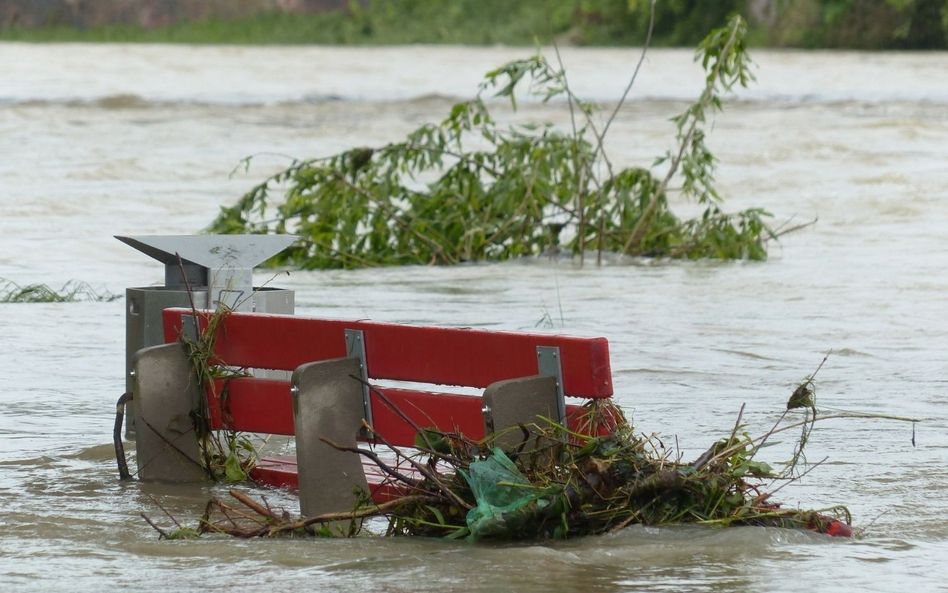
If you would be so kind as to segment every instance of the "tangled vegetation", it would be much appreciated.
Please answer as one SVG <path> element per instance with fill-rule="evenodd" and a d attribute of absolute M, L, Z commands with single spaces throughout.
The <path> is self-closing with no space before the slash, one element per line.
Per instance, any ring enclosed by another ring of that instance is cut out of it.
<path fill-rule="evenodd" d="M 741 432 L 740 417 L 729 437 L 721 439 L 690 464 L 674 458 L 657 435 L 638 435 L 613 404 L 599 400 L 586 405 L 586 429 L 576 433 L 550 420 L 519 428 L 524 437 L 518 446 L 501 448 L 497 441 L 502 432 L 477 443 L 460 434 L 420 428 L 416 452 L 390 447 L 398 459 L 390 467 L 371 450 L 358 450 L 382 468 L 401 488 L 402 496 L 377 505 L 361 493 L 352 511 L 296 519 L 234 489 L 229 492 L 242 505 L 238 511 L 232 504 L 212 499 L 197 527 L 169 533 L 158 529 L 164 537 L 199 536 L 208 532 L 247 537 L 358 535 L 367 517 L 386 517 L 385 535 L 481 540 L 562 539 L 615 532 L 633 524 L 658 525 L 689 523 L 724 526 L 749 525 L 807 529 L 830 535 L 851 536 L 851 515 L 843 505 L 819 510 L 785 509 L 769 499 L 780 487 L 767 492 L 763 482 L 795 481 L 796 457 L 779 473 L 755 456 L 770 436 L 806 424 L 808 420 L 775 427 L 763 437 L 754 438 Z M 331 531 L 326 525 L 346 521 L 349 527 Z"/>
<path fill-rule="evenodd" d="M 495 261 L 564 250 L 583 260 L 588 252 L 609 252 L 648 257 L 766 259 L 766 241 L 776 235 L 765 220 L 770 214 L 758 208 L 727 214 L 713 180 L 717 160 L 705 144 L 706 121 L 722 108 L 723 96 L 736 86 L 746 86 L 753 78 L 744 41 L 746 23 L 737 15 L 725 27 L 714 31 L 700 44 L 696 56 L 706 71 L 706 85 L 697 100 L 673 120 L 676 129 L 675 146 L 654 163 L 663 173 L 644 167 L 616 168 L 602 145 L 621 102 L 603 124 L 594 117 L 595 107 L 573 94 L 561 63 L 555 66 L 541 55 L 509 63 L 487 74 L 475 99 L 456 104 L 443 122 L 421 126 L 404 141 L 375 148 L 355 148 L 330 157 L 299 161 L 250 190 L 233 206 L 225 207 L 207 230 L 216 233 L 295 233 L 302 239 L 275 259 L 274 264 L 314 268 L 346 268 L 400 264 L 448 264 L 485 260 Z M 515 109 L 520 83 L 529 83 L 529 92 L 545 101 L 564 97 L 571 113 L 571 131 L 559 130 L 551 124 L 502 127 L 492 116 L 483 95 L 508 97 Z M 702 215 L 688 220 L 677 217 L 669 202 L 673 179 L 680 194 L 703 207 Z"/>
<path fill-rule="evenodd" d="M 122 296 L 114 294 L 107 291 L 98 292 L 86 282 L 74 280 L 68 282 L 57 290 L 45 284 L 37 283 L 22 286 L 12 281 L 0 278 L 0 303 L 55 303 L 76 302 L 82 300 L 97 302 L 113 302 Z"/>
<path fill-rule="evenodd" d="M 230 367 L 221 363 L 215 352 L 223 321 L 233 310 L 221 301 L 202 327 L 194 326 L 194 332 L 183 331 L 179 338 L 186 351 L 194 376 L 208 396 L 199 398 L 199 407 L 190 414 L 197 440 L 201 466 L 209 480 L 220 482 L 239 482 L 247 480 L 257 461 L 257 451 L 249 436 L 233 428 L 233 422 L 229 412 L 229 383 L 231 379 L 250 376 L 246 369 Z M 195 305 L 193 293 L 184 270 L 183 260 L 178 254 L 178 263 L 185 281 L 192 311 L 192 324 L 198 324 L 201 318 Z"/>
<path fill-rule="evenodd" d="M 216 312 L 208 317 L 208 324 L 195 341 L 181 336 L 194 372 L 200 384 L 207 386 L 208 397 L 200 397 L 200 408 L 194 412 L 193 421 L 198 442 L 202 466 L 208 477 L 214 481 L 239 482 L 246 480 L 257 461 L 257 451 L 248 435 L 234 429 L 228 410 L 228 383 L 232 378 L 249 376 L 245 369 L 234 369 L 218 364 L 214 355 L 220 324 L 230 311 L 222 302 Z"/>

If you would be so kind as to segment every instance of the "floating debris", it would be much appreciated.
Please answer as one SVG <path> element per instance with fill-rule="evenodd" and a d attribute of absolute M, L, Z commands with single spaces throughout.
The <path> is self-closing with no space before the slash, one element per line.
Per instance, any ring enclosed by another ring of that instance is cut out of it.
<path fill-rule="evenodd" d="M 813 510 L 787 509 L 769 499 L 782 485 L 768 492 L 763 483 L 793 482 L 801 477 L 786 469 L 780 472 L 754 457 L 770 436 L 814 422 L 812 417 L 778 426 L 757 439 L 741 431 L 740 416 L 730 436 L 719 440 L 693 462 L 674 460 L 657 435 L 637 435 L 616 406 L 607 400 L 594 400 L 585 406 L 587 434 L 571 431 L 550 420 L 517 427 L 524 437 L 518 446 L 505 449 L 492 443 L 510 430 L 476 443 L 460 434 L 426 429 L 420 430 L 418 451 L 389 447 L 402 463 L 387 466 L 374 451 L 357 449 L 402 486 L 402 496 L 380 504 L 373 503 L 365 492 L 357 491 L 353 511 L 297 518 L 233 489 L 229 492 L 238 504 L 210 500 L 197 528 L 187 530 L 187 537 L 216 532 L 242 538 L 288 536 L 353 536 L 367 532 L 362 521 L 370 517 L 386 517 L 385 536 L 418 536 L 450 539 L 489 540 L 563 539 L 610 533 L 635 524 L 664 525 L 687 523 L 724 526 L 749 525 L 812 530 L 826 535 L 852 536 L 852 517 L 845 505 Z M 162 532 L 169 539 L 174 533 Z"/>

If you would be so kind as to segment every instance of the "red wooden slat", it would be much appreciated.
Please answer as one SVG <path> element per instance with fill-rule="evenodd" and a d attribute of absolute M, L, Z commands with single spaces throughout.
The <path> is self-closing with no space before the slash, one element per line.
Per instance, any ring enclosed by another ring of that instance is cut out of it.
<path fill-rule="evenodd" d="M 444 432 L 458 432 L 475 441 L 484 438 L 484 426 L 481 412 L 482 400 L 477 396 L 462 395 L 388 388 L 381 390 L 397 408 L 422 428 L 436 428 Z M 372 392 L 372 411 L 374 428 L 393 445 L 410 447 L 414 445 L 416 431 L 377 395 Z"/>
<path fill-rule="evenodd" d="M 555 346 L 560 348 L 565 395 L 592 398 L 610 397 L 613 393 L 607 341 L 603 338 L 588 338 L 466 329 L 401 325 L 366 321 L 329 320 L 280 315 L 232 313 L 225 318 L 215 351 L 223 361 L 232 366 L 293 370 L 302 364 L 346 356 L 344 329 L 363 330 L 365 339 L 368 373 L 371 378 L 484 388 L 497 381 L 537 374 L 536 346 Z M 164 313 L 165 339 L 169 342 L 178 338 L 182 315 L 191 315 L 188 309 L 166 309 Z"/>
<path fill-rule="evenodd" d="M 283 487 L 295 490 L 299 487 L 297 466 L 295 457 L 292 457 L 292 463 L 285 462 L 281 459 L 273 458 L 263 458 L 258 464 L 250 473 L 250 478 L 259 483 L 275 487 Z"/>
<path fill-rule="evenodd" d="M 216 429 L 230 428 L 238 431 L 284 435 L 294 435 L 295 431 L 289 381 L 283 380 L 252 378 L 237 378 L 229 381 L 227 386 L 226 407 L 222 410 L 219 403 L 224 395 L 222 381 L 215 386 L 217 397 L 208 389 L 208 403 L 211 414 L 211 428 Z M 226 425 L 223 416 L 227 416 Z"/>
<path fill-rule="evenodd" d="M 293 409 L 289 381 L 252 378 L 238 378 L 230 380 L 227 390 L 225 411 L 219 405 L 223 395 L 221 381 L 216 384 L 217 396 L 208 390 L 208 402 L 211 413 L 211 429 L 231 428 L 238 431 L 286 435 L 294 435 Z M 392 403 L 422 428 L 436 428 L 445 432 L 458 432 L 476 440 L 483 438 L 484 434 L 480 397 L 467 395 L 388 388 L 376 388 L 385 394 Z M 372 392 L 373 427 L 393 445 L 411 447 L 415 441 L 416 430 L 401 418 L 378 394 Z"/>
<path fill-rule="evenodd" d="M 211 413 L 211 429 L 231 428 L 237 431 L 284 435 L 294 435 L 293 409 L 289 381 L 248 377 L 233 379 L 228 384 L 224 411 L 219 404 L 223 395 L 221 381 L 216 384 L 216 396 L 208 389 L 208 402 Z M 378 388 L 392 403 L 422 428 L 436 428 L 444 432 L 458 432 L 473 440 L 481 440 L 485 435 L 481 411 L 482 399 L 476 396 L 382 387 Z M 414 445 L 416 430 L 397 414 L 376 392 L 371 393 L 374 428 L 389 442 L 396 446 L 410 447 Z M 578 417 L 583 407 L 569 405 L 567 409 L 570 428 L 577 431 L 583 430 Z"/>

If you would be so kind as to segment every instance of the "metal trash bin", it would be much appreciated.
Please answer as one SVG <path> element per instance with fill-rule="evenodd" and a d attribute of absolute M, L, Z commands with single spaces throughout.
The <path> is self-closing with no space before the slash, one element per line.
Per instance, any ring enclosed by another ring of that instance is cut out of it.
<path fill-rule="evenodd" d="M 168 307 L 190 307 L 189 287 L 196 309 L 216 309 L 221 302 L 234 310 L 286 314 L 293 314 L 295 306 L 294 290 L 253 286 L 252 269 L 297 241 L 298 237 L 290 235 L 203 235 L 155 236 L 115 236 L 121 241 L 164 264 L 165 268 L 164 285 L 126 288 L 126 392 L 132 391 L 131 365 L 134 354 L 142 348 L 165 343 L 161 312 Z M 135 429 L 135 414 L 128 414 L 126 437 L 131 438 Z"/>

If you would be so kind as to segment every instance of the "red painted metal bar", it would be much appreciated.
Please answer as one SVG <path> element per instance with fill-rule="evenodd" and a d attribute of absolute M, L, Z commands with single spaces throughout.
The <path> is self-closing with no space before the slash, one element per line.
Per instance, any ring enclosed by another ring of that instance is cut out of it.
<path fill-rule="evenodd" d="M 294 423 L 289 381 L 248 377 L 229 380 L 225 394 L 222 382 L 217 382 L 214 393 L 209 389 L 207 395 L 211 418 L 211 429 L 229 428 L 237 431 L 284 435 L 294 435 Z M 378 388 L 392 403 L 419 426 L 425 428 L 435 428 L 444 432 L 458 432 L 473 440 L 481 440 L 485 435 L 481 410 L 482 400 L 477 396 L 382 387 Z M 394 446 L 411 447 L 415 442 L 416 430 L 395 412 L 376 392 L 371 393 L 374 429 Z M 582 420 L 582 407 L 570 405 L 566 407 L 570 429 L 579 432 L 587 432 Z"/>
<path fill-rule="evenodd" d="M 214 393 L 209 389 L 207 395 L 211 418 L 210 426 L 214 429 L 230 428 L 238 431 L 285 435 L 294 435 L 294 420 L 289 381 L 247 377 L 234 379 L 228 382 L 225 395 L 222 382 L 217 382 Z M 475 440 L 485 437 L 481 410 L 481 398 L 477 396 L 390 388 L 375 388 L 384 393 L 393 404 L 421 427 L 436 428 L 445 432 L 457 431 Z M 372 392 L 373 427 L 393 445 L 410 447 L 414 444 L 415 430 L 384 402 L 378 394 Z"/>
<path fill-rule="evenodd" d="M 240 367 L 292 370 L 305 363 L 347 356 L 344 334 L 345 329 L 363 330 L 367 355 L 368 376 L 372 378 L 485 388 L 496 381 L 535 375 L 537 370 L 536 346 L 560 347 L 564 395 L 587 398 L 611 397 L 613 390 L 607 340 L 603 338 L 590 338 L 453 328 L 414 326 L 364 321 L 329 320 L 290 316 L 249 313 L 231 313 L 225 319 L 218 339 L 216 353 L 227 364 Z M 166 342 L 176 340 L 182 326 L 181 316 L 190 316 L 192 311 L 185 309 L 165 309 L 163 316 Z"/>

